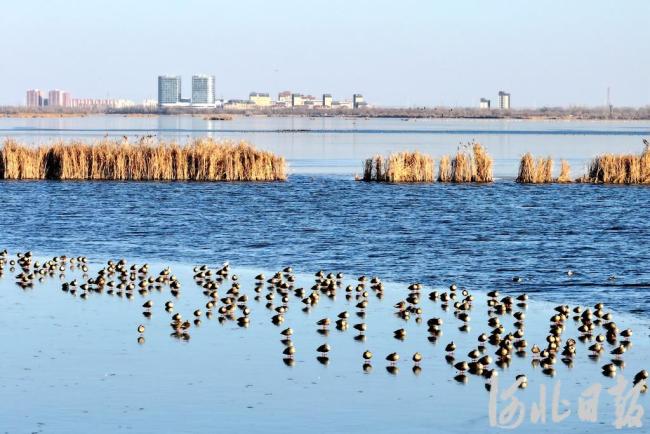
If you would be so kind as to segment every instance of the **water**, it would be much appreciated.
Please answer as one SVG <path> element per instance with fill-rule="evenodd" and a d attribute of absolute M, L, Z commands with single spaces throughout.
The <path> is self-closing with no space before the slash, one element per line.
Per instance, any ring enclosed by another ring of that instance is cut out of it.
<path fill-rule="evenodd" d="M 146 135 L 181 141 L 194 137 L 209 137 L 251 141 L 255 145 L 282 155 L 288 159 L 293 173 L 353 174 L 361 172 L 361 161 L 375 154 L 417 149 L 430 154 L 437 158 L 445 154 L 455 153 L 459 145 L 474 140 L 484 143 L 495 160 L 495 176 L 500 177 L 515 177 L 521 155 L 526 152 L 568 160 L 572 167 L 572 175 L 576 177 L 584 173 L 587 161 L 602 152 L 639 152 L 642 148 L 641 138 L 650 136 L 650 121 L 533 121 L 511 120 L 416 119 L 311 118 L 307 117 L 237 117 L 231 121 L 207 121 L 201 116 L 168 116 L 140 118 L 111 115 L 76 118 L 30 118 L 22 119 L 0 118 L 0 138 L 7 136 L 30 142 L 39 143 L 61 138 L 97 139 L 106 136 L 116 138 L 126 136 L 132 139 Z"/>
<path fill-rule="evenodd" d="M 489 397 L 483 377 L 469 374 L 465 385 L 453 379 L 459 372 L 445 360 L 445 345 L 452 340 L 457 345 L 453 363 L 468 359 L 466 354 L 477 346 L 477 336 L 487 328 L 486 295 L 476 290 L 469 331 L 460 331 L 461 322 L 452 311 L 425 297 L 431 287 L 424 288 L 421 304 L 425 318 L 443 318 L 442 335 L 429 341 L 426 322 L 405 321 L 394 315 L 392 305 L 407 295 L 405 283 L 386 283 L 382 300 L 371 289 L 365 317 L 358 317 L 355 298 L 345 299 L 344 286 L 357 283 L 354 275 L 345 277 L 335 299 L 322 295 L 321 300 L 306 313 L 299 298 L 291 293 L 284 324 L 275 327 L 269 319 L 276 312 L 265 306 L 268 288 L 262 288 L 257 301 L 253 290 L 254 274 L 265 270 L 234 267 L 251 310 L 249 327 L 241 329 L 235 321 L 218 322 L 217 314 L 188 329 L 192 339 L 186 342 L 170 337 L 170 314 L 163 310 L 164 301 L 174 299 L 174 311 L 191 320 L 193 311 L 209 300 L 192 281 L 192 268 L 179 263 L 150 264 L 154 277 L 167 264 L 183 284 L 179 299 L 171 296 L 167 286 L 130 299 L 109 294 L 106 286 L 101 293 L 90 292 L 85 300 L 62 290 L 57 274 L 25 291 L 10 283 L 13 274 L 7 266 L 0 282 L 0 301 L 4 307 L 0 322 L 0 338 L 7 344 L 0 383 L 0 424 L 5 432 L 202 432 L 220 430 L 238 432 L 394 432 L 400 428 L 412 432 L 484 432 L 490 428 Z M 577 431 L 610 432 L 616 417 L 615 398 L 607 393 L 621 377 L 630 381 L 645 364 L 650 345 L 645 337 L 649 323 L 620 313 L 614 317 L 620 327 L 632 327 L 638 336 L 624 358 L 625 364 L 614 380 L 600 375 L 600 366 L 610 362 L 611 345 L 597 361 L 587 357 L 590 343 L 578 341 L 575 358 L 569 365 L 557 360 L 554 377 L 547 376 L 526 357 L 513 356 L 510 365 L 501 369 L 492 384 L 502 392 L 515 383 L 515 375 L 526 374 L 529 387 L 514 394 L 526 407 L 521 432 Z M 526 337 L 530 344 L 543 344 L 553 306 L 533 300 L 527 308 L 514 308 L 526 312 Z M 597 423 L 582 422 L 577 407 L 582 393 L 593 384 L 602 387 L 597 410 Z M 315 322 L 326 316 L 334 321 L 341 310 L 350 313 L 348 330 L 340 331 L 331 326 L 328 333 L 319 332 Z M 292 339 L 296 349 L 293 367 L 284 364 L 280 331 L 286 327 L 294 328 Z M 563 422 L 553 422 L 551 397 L 556 388 L 562 401 L 557 413 L 571 412 Z M 546 422 L 531 423 L 532 405 L 546 403 Z M 318 362 L 316 348 L 325 342 L 331 346 L 326 366 Z M 386 355 L 395 351 L 401 355 L 396 372 L 388 373 Z M 299 273 L 294 286 L 309 288 L 314 282 L 314 277 Z M 362 354 L 367 348 L 374 353 L 371 371 L 364 372 Z M 363 322 L 368 325 L 363 342 L 357 339 L 352 325 Z M 141 306 L 146 299 L 154 302 L 151 319 L 143 318 Z M 414 372 L 411 355 L 418 350 L 423 356 L 419 371 Z M 78 268 L 66 271 L 64 281 L 83 278 Z M 497 417 L 511 401 L 496 396 Z M 565 338 L 578 336 L 573 321 L 568 320 Z M 391 337 L 398 327 L 408 330 L 404 341 Z M 506 315 L 500 317 L 507 330 L 513 330 L 513 317 Z M 138 344 L 137 324 L 145 324 L 144 343 Z M 233 281 L 226 279 L 219 289 L 222 298 Z M 89 275 L 94 277 L 101 264 L 91 263 Z M 638 404 L 647 408 L 647 394 L 638 398 Z M 541 387 L 547 387 L 547 399 L 540 400 Z M 276 293 L 272 308 L 282 305 Z M 493 355 L 494 347 L 488 344 L 486 354 Z"/>
<path fill-rule="evenodd" d="M 231 262 L 249 296 L 252 320 L 249 329 L 206 319 L 186 344 L 169 337 L 169 316 L 160 307 L 170 296 L 167 290 L 130 300 L 92 293 L 86 301 L 62 292 L 56 277 L 25 291 L 12 284 L 15 271 L 0 277 L 0 338 L 7 343 L 0 384 L 0 429 L 9 432 L 39 431 L 50 432 L 189 432 L 216 430 L 282 432 L 392 432 L 407 427 L 407 432 L 482 432 L 490 427 L 483 379 L 472 377 L 466 386 L 454 382 L 455 370 L 445 363 L 443 347 L 449 339 L 457 342 L 460 359 L 476 345 L 476 336 L 486 329 L 485 291 L 496 289 L 513 294 L 529 293 L 533 299 L 526 313 L 526 338 L 542 345 L 554 304 L 590 305 L 602 300 L 621 328 L 634 328 L 634 347 L 625 357 L 627 379 L 644 366 L 649 349 L 650 255 L 649 187 L 639 186 L 547 185 L 519 186 L 512 181 L 520 155 L 526 151 L 570 159 L 576 177 L 590 157 L 602 152 L 639 152 L 642 137 L 650 130 L 649 122 L 557 122 L 272 118 L 238 118 L 230 122 L 210 122 L 191 116 L 142 118 L 103 116 L 77 119 L 0 119 L 0 134 L 37 144 L 54 138 L 91 138 L 152 135 L 181 140 L 193 135 L 246 140 L 289 158 L 292 175 L 283 183 L 176 183 L 0 181 L 0 250 L 33 251 L 41 257 L 63 254 L 89 256 L 92 276 L 109 257 L 151 263 L 155 273 L 168 263 L 184 284 L 177 308 L 187 319 L 206 299 L 192 281 L 190 264 Z M 340 292 L 335 301 L 325 298 L 308 314 L 293 296 L 285 325 L 296 329 L 297 362 L 291 369 L 282 363 L 278 329 L 270 324 L 264 299 L 253 302 L 252 277 L 262 270 L 268 275 L 289 264 L 299 273 L 297 285 L 311 287 L 316 269 L 343 271 L 349 284 L 360 274 L 380 276 L 386 283 L 385 300 L 370 297 L 367 342 L 354 341 L 352 330 L 320 336 L 313 325 L 318 318 L 356 309 Z M 391 185 L 354 182 L 361 159 L 377 153 L 416 148 L 439 156 L 474 138 L 484 143 L 495 159 L 497 182 L 487 185 Z M 592 362 L 581 342 L 573 369 L 558 361 L 556 378 L 546 377 L 523 357 L 499 374 L 504 388 L 521 372 L 529 376 L 530 388 L 518 393 L 527 406 L 539 397 L 539 386 L 546 385 L 549 399 L 557 379 L 573 407 L 573 415 L 560 425 L 526 423 L 524 430 L 537 432 L 562 430 L 608 432 L 614 417 L 613 399 L 605 390 L 616 382 L 599 375 L 599 369 L 611 356 Z M 426 325 L 393 317 L 392 305 L 404 297 L 406 284 L 416 281 L 424 283 L 423 317 L 442 316 L 445 320 L 444 337 L 436 345 L 426 340 Z M 469 333 L 460 333 L 453 312 L 425 299 L 429 289 L 445 290 L 454 281 L 477 296 Z M 595 381 L 604 385 L 599 423 L 589 425 L 575 417 L 579 393 Z M 403 356 L 397 376 L 386 373 L 384 356 L 396 350 Z M 317 363 L 315 348 L 327 340 L 334 348 L 329 366 Z M 371 375 L 361 371 L 361 352 L 368 347 L 376 354 Z M 417 350 L 425 355 L 421 375 L 412 375 L 410 355 Z M 156 301 L 152 320 L 142 318 L 140 304 L 148 297 Z M 406 342 L 395 341 L 390 333 L 401 326 L 409 329 Z M 146 323 L 145 345 L 136 344 L 136 327 Z M 578 336 L 572 322 L 564 338 Z M 78 271 L 66 271 L 66 280 L 80 276 Z M 512 318 L 503 319 L 510 331 Z M 639 401 L 647 408 L 647 394 Z"/>
<path fill-rule="evenodd" d="M 650 224 L 646 210 L 650 208 L 650 190 L 646 187 L 618 187 L 583 185 L 521 186 L 505 180 L 489 185 L 387 185 L 360 183 L 346 177 L 293 175 L 287 182 L 271 184 L 231 183 L 16 182 L 0 183 L 2 235 L 0 245 L 12 249 L 28 249 L 54 255 L 61 251 L 86 254 L 93 258 L 120 257 L 182 261 L 189 263 L 229 261 L 243 265 L 274 269 L 291 264 L 299 270 L 332 269 L 359 274 L 374 274 L 396 281 L 422 281 L 428 284 L 445 285 L 459 280 L 473 288 L 534 291 L 551 300 L 590 303 L 595 297 L 616 308 L 646 315 L 650 294 L 649 252 Z M 523 277 L 523 283 L 513 283 L 513 276 Z M 571 278 L 565 273 L 570 269 L 576 273 Z"/>

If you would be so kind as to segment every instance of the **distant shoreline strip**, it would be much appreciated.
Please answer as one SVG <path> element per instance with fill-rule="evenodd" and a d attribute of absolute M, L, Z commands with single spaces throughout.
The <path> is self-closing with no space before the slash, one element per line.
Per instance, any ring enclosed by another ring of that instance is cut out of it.
<path fill-rule="evenodd" d="M 140 133 L 144 134 L 161 133 L 247 133 L 270 134 L 374 134 L 397 135 L 411 134 L 426 135 L 549 135 L 567 136 L 571 135 L 590 136 L 650 136 L 650 129 L 640 129 L 615 131 L 601 130 L 581 130 L 577 129 L 559 130 L 487 130 L 465 129 L 451 129 L 439 130 L 431 129 L 423 130 L 387 129 L 207 129 L 163 128 L 94 129 L 90 128 L 47 128 L 14 127 L 10 128 L 0 128 L 0 133 L 11 133 L 22 132 L 29 133 L 40 132 L 63 133 L 97 133 L 121 135 L 125 133 Z"/>

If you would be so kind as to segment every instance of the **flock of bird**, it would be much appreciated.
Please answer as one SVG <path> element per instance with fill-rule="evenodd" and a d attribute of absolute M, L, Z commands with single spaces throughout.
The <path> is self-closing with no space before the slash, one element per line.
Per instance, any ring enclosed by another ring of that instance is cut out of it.
<path fill-rule="evenodd" d="M 186 341 L 190 340 L 192 327 L 200 326 L 202 318 L 212 319 L 215 315 L 219 322 L 233 321 L 241 327 L 247 327 L 251 320 L 248 295 L 242 289 L 237 274 L 232 274 L 228 263 L 219 267 L 197 266 L 193 268 L 193 279 L 205 298 L 205 305 L 194 309 L 188 320 L 175 310 L 175 300 L 181 296 L 181 283 L 168 266 L 157 274 L 151 274 L 148 265 L 128 265 L 125 259 L 108 261 L 94 276 L 89 276 L 88 258 L 60 256 L 41 262 L 33 259 L 31 252 L 17 253 L 14 258 L 5 249 L 0 255 L 0 278 L 8 264 L 10 272 L 17 271 L 14 282 L 24 290 L 49 277 L 62 278 L 61 291 L 85 299 L 96 292 L 131 299 L 137 295 L 147 300 L 142 305 L 142 316 L 150 319 L 156 306 L 148 295 L 168 289 L 171 298 L 164 303 L 164 310 L 169 316 L 172 337 Z M 314 322 L 316 332 L 326 337 L 331 326 L 343 332 L 350 327 L 356 331 L 355 340 L 365 342 L 368 327 L 365 321 L 366 313 L 373 298 L 384 299 L 384 285 L 378 277 L 359 276 L 354 284 L 344 285 L 344 273 L 316 272 L 312 288 L 296 287 L 297 278 L 290 266 L 266 278 L 262 273 L 256 276 L 252 296 L 256 302 L 265 302 L 272 314 L 269 322 L 278 327 L 284 364 L 294 366 L 297 350 L 293 340 L 294 330 L 290 327 L 283 328 L 286 314 L 297 302 L 305 313 L 314 311 L 322 296 L 333 299 L 341 291 L 356 310 L 352 313 L 343 310 L 333 318 L 325 317 Z M 620 330 L 602 302 L 590 308 L 555 306 L 544 342 L 529 347 L 533 366 L 539 366 L 544 374 L 553 376 L 558 360 L 570 367 L 579 353 L 578 340 L 587 347 L 586 356 L 595 361 L 608 351 L 611 359 L 600 367 L 602 374 L 612 378 L 624 365 L 623 357 L 632 347 L 632 329 Z M 492 379 L 511 362 L 513 356 L 526 357 L 529 344 L 524 333 L 528 295 L 504 296 L 497 291 L 487 292 L 488 318 L 485 331 L 479 335 L 473 349 L 464 357 L 458 357 L 456 344 L 452 341 L 445 344 L 445 361 L 456 369 L 455 381 L 466 382 L 469 375 L 485 377 L 485 388 L 490 389 Z M 408 286 L 405 297 L 394 304 L 394 315 L 406 322 L 426 323 L 429 342 L 436 343 L 442 338 L 445 321 L 440 317 L 425 318 L 422 304 L 423 286 L 417 282 Z M 452 283 L 446 291 L 432 291 L 425 295 L 445 312 L 452 310 L 456 328 L 461 332 L 469 331 L 475 297 L 468 291 Z M 332 346 L 325 342 L 313 350 L 321 364 L 328 364 Z M 396 375 L 401 356 L 395 351 L 385 356 L 387 371 Z M 648 371 L 642 370 L 634 375 L 633 384 L 641 384 L 641 392 L 647 391 Z M 369 372 L 375 355 L 368 349 L 361 353 L 362 370 Z M 416 352 L 410 356 L 413 373 L 420 373 L 423 354 Z M 82 271 L 84 277 L 68 281 L 64 278 L 67 269 Z M 146 326 L 140 323 L 137 327 L 137 341 L 142 344 L 145 340 Z M 404 340 L 408 337 L 406 327 L 393 331 L 393 339 Z M 564 338 L 569 321 L 574 321 L 577 336 Z M 529 382 L 523 373 L 517 376 L 519 388 L 525 388 Z M 507 330 L 503 322 L 505 317 L 514 319 L 512 330 Z"/>

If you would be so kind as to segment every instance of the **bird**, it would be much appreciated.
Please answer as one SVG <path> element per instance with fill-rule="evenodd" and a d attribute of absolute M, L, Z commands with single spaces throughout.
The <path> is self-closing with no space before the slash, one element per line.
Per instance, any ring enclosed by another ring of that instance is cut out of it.
<path fill-rule="evenodd" d="M 520 374 L 516 376 L 516 379 L 519 384 L 518 388 L 523 389 L 527 387 L 528 381 L 526 375 L 522 374 Z"/>
<path fill-rule="evenodd" d="M 291 346 L 287 346 L 283 351 L 283 354 L 289 357 L 293 357 L 296 351 L 295 347 L 292 345 Z"/>
<path fill-rule="evenodd" d="M 372 359 L 373 355 L 371 351 L 367 350 L 363 352 L 362 356 L 364 360 L 368 361 Z"/>
<path fill-rule="evenodd" d="M 619 345 L 619 346 L 613 349 L 610 353 L 616 357 L 620 357 L 621 356 L 625 353 L 626 349 L 624 345 Z"/>
<path fill-rule="evenodd" d="M 457 363 L 453 366 L 461 373 L 469 369 L 469 366 L 467 362 L 463 361 Z"/>
<path fill-rule="evenodd" d="M 328 344 L 322 344 L 317 348 L 317 352 L 322 353 L 324 354 L 329 352 L 331 348 Z"/>
<path fill-rule="evenodd" d="M 145 326 L 141 324 L 140 324 L 137 329 L 138 333 L 143 334 L 145 330 Z"/>
<path fill-rule="evenodd" d="M 394 352 L 392 353 L 390 353 L 386 358 L 386 360 L 390 362 L 391 364 L 395 364 L 398 361 L 400 357 L 398 353 Z"/>
<path fill-rule="evenodd" d="M 616 374 L 617 368 L 615 364 L 611 363 L 603 366 L 602 369 L 603 374 L 607 376 L 612 376 Z"/>
<path fill-rule="evenodd" d="M 644 370 L 639 371 L 635 376 L 633 382 L 635 385 L 640 382 L 648 379 L 649 375 L 647 370 L 644 369 Z"/>
<path fill-rule="evenodd" d="M 418 364 L 422 359 L 423 358 L 421 353 L 417 352 L 413 354 L 412 359 L 415 364 Z"/>
<path fill-rule="evenodd" d="M 603 350 L 601 343 L 597 342 L 587 348 L 591 351 L 596 355 L 602 352 Z"/>

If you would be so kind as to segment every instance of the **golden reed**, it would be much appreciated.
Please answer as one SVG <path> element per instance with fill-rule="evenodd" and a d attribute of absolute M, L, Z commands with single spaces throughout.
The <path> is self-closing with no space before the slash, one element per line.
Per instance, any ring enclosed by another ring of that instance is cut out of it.
<path fill-rule="evenodd" d="M 434 161 L 431 156 L 417 152 L 404 152 L 393 154 L 386 158 L 379 155 L 364 161 L 364 172 L 362 180 L 366 181 L 389 182 L 393 183 L 404 182 L 435 182 L 437 178 L 438 182 L 453 182 L 457 183 L 474 182 L 493 182 L 493 160 L 479 143 L 475 143 L 467 150 L 459 151 L 453 159 L 448 156 L 444 156 L 440 159 L 438 174 L 436 178 Z"/>
<path fill-rule="evenodd" d="M 572 182 L 570 175 L 570 164 L 565 160 L 561 160 L 560 174 L 557 178 L 553 178 L 553 160 L 549 157 L 542 157 L 535 160 L 531 153 L 526 153 L 522 158 L 520 164 L 518 176 L 515 182 L 529 184 L 552 183 L 568 183 Z"/>
<path fill-rule="evenodd" d="M 646 145 L 644 151 L 639 155 L 622 155 L 606 154 L 596 157 L 591 163 L 589 167 L 588 174 L 577 180 L 580 182 L 599 183 L 606 184 L 650 184 L 650 147 Z"/>
<path fill-rule="evenodd" d="M 526 153 L 522 158 L 520 164 L 518 176 L 515 182 L 522 183 L 534 184 L 545 183 L 551 183 L 554 181 L 552 176 L 553 162 L 550 157 L 534 159 L 531 153 Z"/>
<path fill-rule="evenodd" d="M 380 155 L 367 159 L 364 163 L 364 174 L 362 179 L 365 181 L 371 181 L 395 183 L 434 182 L 434 160 L 430 156 L 417 152 L 402 152 L 390 155 L 386 158 Z"/>
<path fill-rule="evenodd" d="M 59 142 L 45 146 L 34 147 L 7 140 L 0 152 L 0 179 L 109 180 L 150 181 L 277 181 L 286 179 L 286 163 L 284 159 L 269 152 L 258 150 L 245 142 L 236 143 L 215 141 L 211 139 L 196 139 L 184 145 L 174 143 L 141 141 L 137 143 L 105 140 L 94 143 L 77 142 Z"/>
<path fill-rule="evenodd" d="M 459 150 L 455 156 L 451 159 L 447 156 L 443 156 L 440 161 L 438 181 L 443 182 L 466 183 L 474 182 L 477 183 L 486 183 L 493 182 L 493 160 L 480 143 L 472 143 L 463 150 Z"/>

